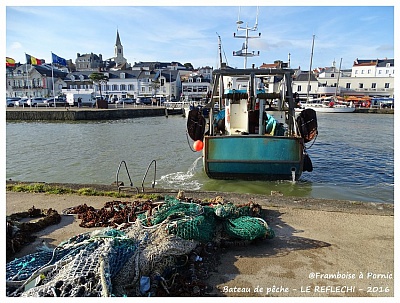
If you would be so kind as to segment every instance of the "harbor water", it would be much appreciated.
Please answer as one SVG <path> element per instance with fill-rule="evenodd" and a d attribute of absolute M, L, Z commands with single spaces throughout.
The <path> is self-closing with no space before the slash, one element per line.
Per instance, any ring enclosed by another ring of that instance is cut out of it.
<path fill-rule="evenodd" d="M 207 177 L 202 168 L 202 154 L 191 150 L 192 140 L 186 136 L 186 119 L 180 116 L 136 118 L 120 120 L 81 122 L 6 122 L 6 178 L 18 181 L 26 181 L 56 183 L 83 183 L 110 184 L 116 181 L 116 172 L 121 161 L 125 161 L 135 186 L 141 186 L 143 177 L 151 161 L 156 159 L 156 186 L 166 188 L 264 194 L 269 195 L 273 192 L 287 196 L 394 203 L 394 115 L 380 114 L 359 114 L 355 113 L 337 114 L 318 113 L 319 134 L 315 142 L 309 142 L 307 151 L 313 163 L 313 172 L 304 172 L 299 182 L 281 181 L 259 181 L 213 180 Z M 145 187 L 150 187 L 153 178 L 154 166 L 152 165 L 144 182 Z M 127 185 L 129 180 L 123 166 L 118 178 Z"/>

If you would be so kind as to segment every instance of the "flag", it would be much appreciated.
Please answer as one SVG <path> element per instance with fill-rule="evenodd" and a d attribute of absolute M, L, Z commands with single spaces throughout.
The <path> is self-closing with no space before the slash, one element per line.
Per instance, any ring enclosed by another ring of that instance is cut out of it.
<path fill-rule="evenodd" d="M 26 55 L 25 53 L 26 57 L 27 64 L 37 65 L 41 65 L 43 63 L 42 60 L 39 59 L 34 57 L 27 54 Z"/>
<path fill-rule="evenodd" d="M 15 65 L 15 60 L 9 57 L 6 57 L 6 67 L 14 67 Z"/>
<path fill-rule="evenodd" d="M 66 59 L 63 58 L 58 56 L 53 53 L 52 54 L 52 63 L 56 63 L 60 65 L 67 66 L 67 64 Z"/>

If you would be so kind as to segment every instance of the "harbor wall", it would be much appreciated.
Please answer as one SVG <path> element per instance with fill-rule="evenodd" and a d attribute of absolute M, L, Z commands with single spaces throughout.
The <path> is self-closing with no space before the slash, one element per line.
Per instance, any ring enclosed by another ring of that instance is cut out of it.
<path fill-rule="evenodd" d="M 166 115 L 165 108 L 135 108 L 133 109 L 91 109 L 83 110 L 85 109 L 73 110 L 69 109 L 51 110 L 32 110 L 28 109 L 18 110 L 6 110 L 6 120 L 51 120 L 58 121 L 91 120 L 109 120 L 156 116 L 162 116 Z"/>
<path fill-rule="evenodd" d="M 156 116 L 161 116 L 177 114 L 182 114 L 182 110 L 167 110 L 163 107 L 157 107 L 153 108 L 150 107 L 146 108 L 132 108 L 110 109 L 72 109 L 68 108 L 56 109 L 6 109 L 6 120 L 10 120 L 43 121 L 49 120 L 54 121 L 94 120 L 112 120 L 132 118 Z M 359 108 L 357 108 L 355 113 L 393 114 L 395 109 Z"/>

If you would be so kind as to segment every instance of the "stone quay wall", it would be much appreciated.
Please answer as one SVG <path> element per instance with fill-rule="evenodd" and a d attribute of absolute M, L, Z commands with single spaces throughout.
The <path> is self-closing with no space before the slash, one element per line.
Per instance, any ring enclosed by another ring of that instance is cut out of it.
<path fill-rule="evenodd" d="M 143 108 L 121 109 L 76 109 L 78 110 L 70 109 L 56 109 L 52 110 L 40 109 L 36 109 L 6 110 L 6 120 L 44 120 L 63 121 L 86 120 L 110 120 L 142 117 L 157 116 L 162 116 L 166 115 L 165 108 Z"/>

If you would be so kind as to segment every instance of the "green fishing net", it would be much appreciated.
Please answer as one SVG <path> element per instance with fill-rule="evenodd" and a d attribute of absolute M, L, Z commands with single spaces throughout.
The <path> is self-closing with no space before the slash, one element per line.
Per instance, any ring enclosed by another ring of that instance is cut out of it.
<path fill-rule="evenodd" d="M 273 237 L 273 232 L 267 225 L 265 221 L 259 218 L 246 216 L 241 217 L 227 220 L 224 225 L 225 230 L 227 234 L 235 238 L 247 240 L 253 240 L 259 238 L 265 238 L 263 237 L 269 238 Z"/>
<path fill-rule="evenodd" d="M 147 222 L 151 222 L 151 226 L 167 221 L 167 225 L 166 229 L 170 234 L 174 234 L 184 239 L 191 239 L 203 242 L 212 240 L 215 235 L 217 224 L 222 223 L 227 234 L 232 237 L 247 240 L 253 240 L 259 238 L 274 238 L 273 230 L 269 228 L 266 222 L 260 218 L 249 216 L 252 212 L 250 205 L 245 205 L 239 207 L 230 202 L 226 203 L 209 206 L 201 206 L 200 204 L 183 202 L 173 197 L 167 196 L 163 205 L 154 211 L 151 218 L 147 218 Z M 144 221 L 144 217 L 142 217 L 142 222 Z"/>

